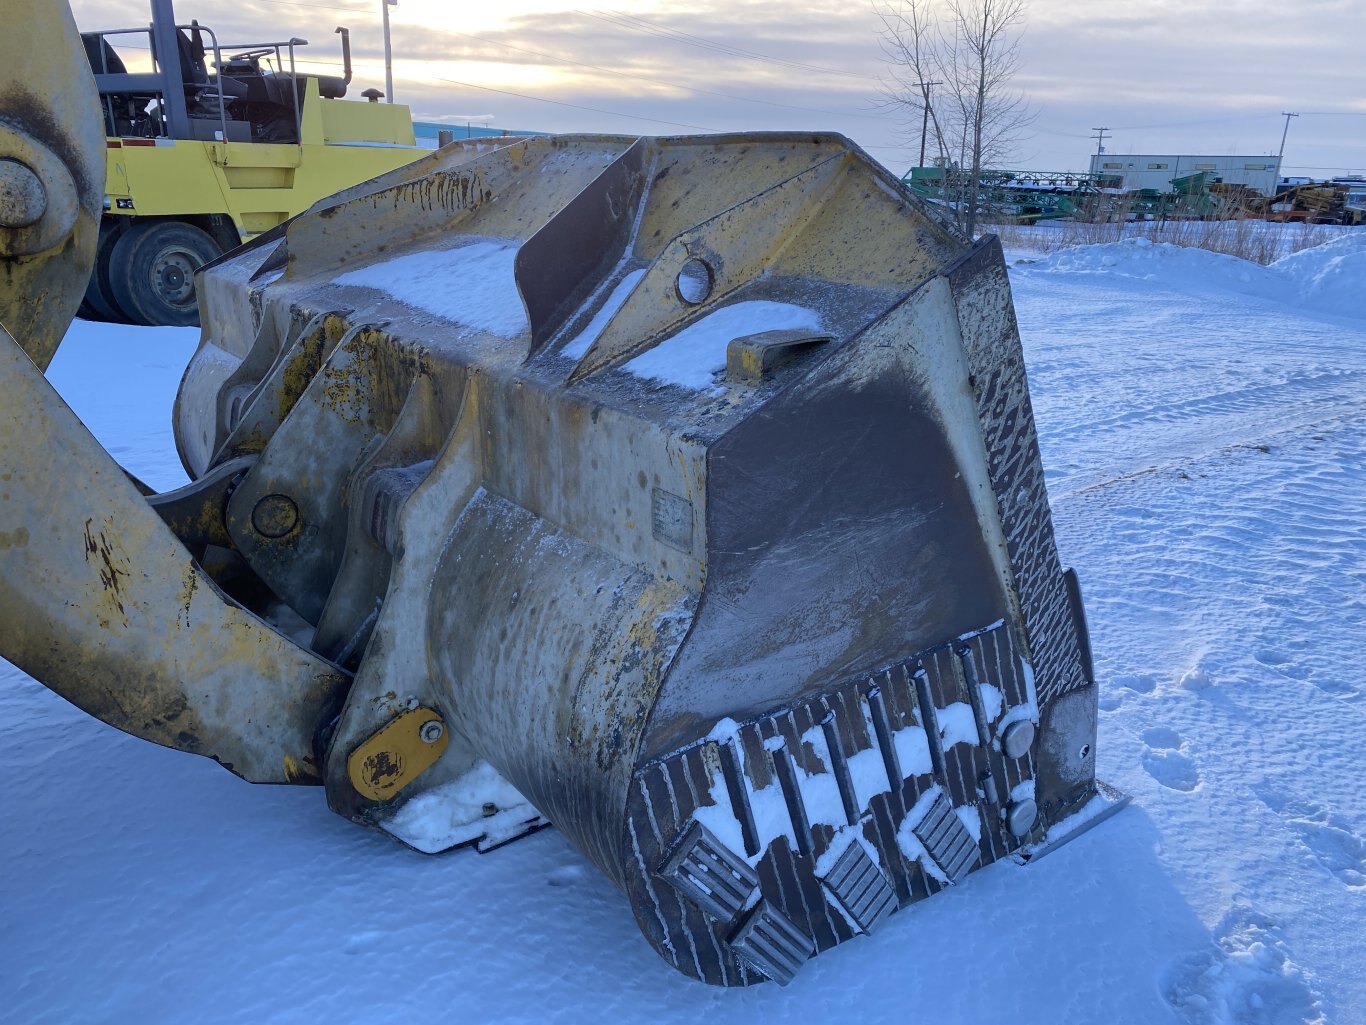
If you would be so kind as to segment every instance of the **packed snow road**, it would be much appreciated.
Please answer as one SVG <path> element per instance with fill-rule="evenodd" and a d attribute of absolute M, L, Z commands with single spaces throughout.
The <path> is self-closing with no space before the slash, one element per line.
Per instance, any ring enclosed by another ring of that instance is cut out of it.
<path fill-rule="evenodd" d="M 790 987 L 718 992 L 682 980 L 647 948 L 617 893 L 552 830 L 492 853 L 423 857 L 330 815 L 317 791 L 248 786 L 208 762 L 132 740 L 86 717 L 12 668 L 0 669 L 0 769 L 11 784 L 0 817 L 0 1022 L 295 1023 L 675 1021 L 1082 1022 L 1272 1025 L 1366 1022 L 1366 811 L 1357 764 L 1366 730 L 1366 644 L 1366 246 L 1349 237 L 1266 270 L 1206 253 L 1128 243 L 1075 250 L 1012 270 L 1061 550 L 1084 584 L 1101 688 L 1099 775 L 1135 796 L 1132 808 L 1031 867 L 1000 864 L 811 963 Z M 194 333 L 76 324 L 50 375 L 99 438 L 133 471 L 162 489 L 182 481 L 167 427 L 176 380 L 194 345 Z"/>

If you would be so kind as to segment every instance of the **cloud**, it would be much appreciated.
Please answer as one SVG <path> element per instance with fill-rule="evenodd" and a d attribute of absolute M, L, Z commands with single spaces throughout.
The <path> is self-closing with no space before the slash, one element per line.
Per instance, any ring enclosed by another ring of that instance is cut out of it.
<path fill-rule="evenodd" d="M 493 114 L 497 125 L 559 131 L 664 132 L 681 123 L 720 130 L 829 128 L 849 134 L 900 172 L 918 151 L 919 123 L 880 109 L 882 64 L 872 3 L 707 0 L 687 5 L 631 4 L 628 12 L 581 8 L 545 0 L 510 0 L 502 5 L 458 9 L 442 0 L 404 0 L 392 11 L 397 96 L 425 117 L 477 110 Z M 1014 156 L 1014 163 L 1059 168 L 1085 167 L 1094 124 L 1113 127 L 1112 150 L 1263 152 L 1280 144 L 1281 109 L 1305 112 L 1290 128 L 1288 165 L 1366 170 L 1365 118 L 1323 117 L 1309 112 L 1361 108 L 1359 39 L 1366 38 L 1366 6 L 1353 0 L 1299 0 L 1290 9 L 1278 0 L 1149 0 L 1141 5 L 1077 3 L 1073 0 L 1032 0 L 1024 40 L 1024 67 L 1014 83 L 1040 112 L 1034 136 Z M 382 43 L 376 2 L 369 0 L 239 0 L 230 6 L 180 0 L 177 15 L 212 23 L 223 39 L 307 37 L 315 44 L 302 53 L 303 69 L 324 73 L 340 64 L 333 28 L 339 21 L 351 27 L 358 86 L 383 84 Z M 73 8 L 82 27 L 146 22 L 146 0 L 75 0 Z M 735 53 L 737 49 L 768 56 L 768 61 Z"/>

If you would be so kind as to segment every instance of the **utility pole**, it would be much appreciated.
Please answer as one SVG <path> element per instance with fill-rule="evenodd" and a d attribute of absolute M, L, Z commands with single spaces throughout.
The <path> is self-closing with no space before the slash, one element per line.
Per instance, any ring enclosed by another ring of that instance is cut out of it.
<path fill-rule="evenodd" d="M 1108 127 L 1092 128 L 1097 134 L 1091 137 L 1097 139 L 1097 147 L 1096 156 L 1099 157 L 1104 153 L 1103 143 L 1105 136 L 1109 131 Z"/>
<path fill-rule="evenodd" d="M 940 81 L 920 81 L 916 83 L 921 89 L 923 105 L 922 128 L 922 135 L 919 162 L 918 166 L 925 167 L 925 156 L 927 133 L 930 109 L 930 91 L 931 87 L 942 84 Z"/>
<path fill-rule="evenodd" d="M 1298 112 L 1282 112 L 1285 122 L 1280 148 L 1278 152 L 1277 170 L 1276 172 L 1278 181 L 1281 176 L 1281 168 L 1285 144 L 1291 117 L 1299 116 Z"/>
<path fill-rule="evenodd" d="M 392 51 L 391 46 L 389 6 L 397 6 L 397 0 L 381 0 L 385 57 L 386 91 L 386 102 L 393 103 Z"/>

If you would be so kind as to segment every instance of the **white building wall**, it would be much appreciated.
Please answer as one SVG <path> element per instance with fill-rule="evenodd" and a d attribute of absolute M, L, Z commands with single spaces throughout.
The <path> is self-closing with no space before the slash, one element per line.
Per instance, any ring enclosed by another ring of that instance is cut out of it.
<path fill-rule="evenodd" d="M 1153 189 L 1163 192 L 1172 192 L 1171 180 L 1204 171 L 1210 172 L 1225 183 L 1247 185 L 1268 196 L 1275 192 L 1278 176 L 1277 157 L 1264 155 L 1230 156 L 1102 154 L 1091 156 L 1091 173 L 1123 176 L 1123 190 Z"/>

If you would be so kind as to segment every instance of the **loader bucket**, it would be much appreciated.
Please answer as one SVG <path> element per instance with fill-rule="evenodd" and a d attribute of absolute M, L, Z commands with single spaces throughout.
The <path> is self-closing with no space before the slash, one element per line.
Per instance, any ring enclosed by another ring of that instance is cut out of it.
<path fill-rule="evenodd" d="M 181 385 L 175 427 L 183 460 L 219 496 L 222 530 L 192 537 L 229 592 L 264 615 L 278 601 L 303 620 L 313 652 L 355 675 L 317 734 L 329 805 L 427 852 L 469 843 L 484 850 L 552 822 L 626 894 L 644 936 L 681 973 L 717 985 L 789 980 L 806 960 L 995 860 L 1032 851 L 1094 795 L 1095 693 L 1078 590 L 1055 548 L 1022 358 L 1001 251 L 994 237 L 970 245 L 845 139 L 831 135 L 754 135 L 684 138 L 551 137 L 522 140 L 486 154 L 459 153 L 326 204 L 209 268 L 200 287 L 204 340 Z"/>
<path fill-rule="evenodd" d="M 996 239 L 969 244 L 848 141 L 833 135 L 745 135 L 690 138 L 545 137 L 454 147 L 339 195 L 206 268 L 198 287 L 204 335 L 176 399 L 175 438 L 192 484 L 151 496 L 103 451 L 40 374 L 89 273 L 99 136 L 61 127 L 95 102 L 69 14 L 57 6 L 41 19 L 85 77 L 53 74 L 39 118 L 0 120 L 0 158 L 66 168 L 43 214 L 22 168 L 0 166 L 1 257 L 12 272 L 0 286 L 0 373 L 0 653 L 76 704 L 130 734 L 210 757 L 253 782 L 321 783 L 333 810 L 429 853 L 467 844 L 486 851 L 551 822 L 623 891 L 648 942 L 680 972 L 713 985 L 788 982 L 807 960 L 996 860 L 1034 858 L 1098 818 L 1094 769 L 1096 695 L 1078 586 L 1057 558 L 1007 276 Z"/>

